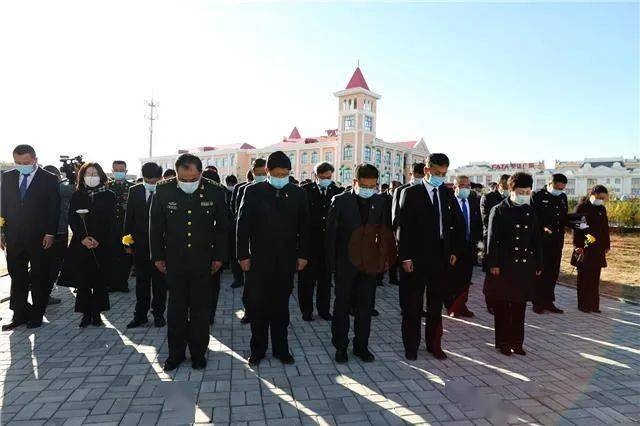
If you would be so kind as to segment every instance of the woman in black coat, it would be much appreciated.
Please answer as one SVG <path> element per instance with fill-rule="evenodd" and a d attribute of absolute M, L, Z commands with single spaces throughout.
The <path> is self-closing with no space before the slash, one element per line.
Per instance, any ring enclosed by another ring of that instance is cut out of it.
<path fill-rule="evenodd" d="M 585 218 L 588 228 L 584 229 L 578 229 L 574 231 L 573 244 L 577 253 L 583 257 L 577 263 L 577 285 L 578 307 L 580 311 L 599 313 L 599 288 L 601 269 L 607 266 L 606 255 L 610 248 L 610 238 L 607 212 L 604 204 L 608 198 L 608 190 L 603 185 L 595 185 L 591 191 L 589 197 L 584 199 L 576 206 L 575 213 Z M 595 238 L 595 242 L 587 244 L 587 238 L 589 234 Z"/>
<path fill-rule="evenodd" d="M 534 209 L 529 205 L 533 180 L 530 174 L 519 172 L 511 176 L 508 181 L 509 197 L 491 209 L 489 220 L 487 255 L 487 266 L 489 270 L 487 277 L 485 292 L 494 302 L 495 338 L 496 348 L 505 355 L 511 355 L 512 351 L 520 355 L 526 355 L 523 347 L 526 304 L 532 298 L 536 277 L 542 273 L 542 240 Z"/>
<path fill-rule="evenodd" d="M 69 248 L 71 261 L 78 271 L 78 289 L 74 311 L 84 313 L 79 327 L 83 328 L 91 324 L 99 326 L 103 325 L 99 312 L 110 309 L 106 279 L 111 258 L 109 246 L 110 236 L 114 214 L 116 197 L 114 193 L 106 188 L 107 177 L 100 165 L 96 163 L 85 163 L 78 172 L 77 189 L 71 198 L 69 210 L 69 225 L 73 233 L 73 237 Z"/>

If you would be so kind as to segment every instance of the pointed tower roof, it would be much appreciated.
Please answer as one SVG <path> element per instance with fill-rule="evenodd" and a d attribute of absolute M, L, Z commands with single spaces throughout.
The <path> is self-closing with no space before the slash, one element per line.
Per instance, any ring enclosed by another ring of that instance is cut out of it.
<path fill-rule="evenodd" d="M 294 127 L 288 139 L 301 139 L 301 136 L 297 128 L 298 127 Z"/>
<path fill-rule="evenodd" d="M 345 89 L 359 88 L 363 88 L 367 90 L 370 90 L 362 73 L 361 68 L 357 67 L 354 72 L 350 80 Z"/>

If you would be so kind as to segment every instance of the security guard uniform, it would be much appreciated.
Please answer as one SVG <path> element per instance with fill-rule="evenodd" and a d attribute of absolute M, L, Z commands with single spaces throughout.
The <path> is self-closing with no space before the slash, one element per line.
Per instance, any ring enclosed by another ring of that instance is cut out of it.
<path fill-rule="evenodd" d="M 564 242 L 565 226 L 567 226 L 568 202 L 565 194 L 557 195 L 550 194 L 546 186 L 532 194 L 532 205 L 536 213 L 542 237 L 543 247 L 543 272 L 539 278 L 533 298 L 534 308 L 551 309 L 557 310 L 554 305 L 555 296 L 554 292 L 559 273 Z"/>
<path fill-rule="evenodd" d="M 159 182 L 152 200 L 150 223 L 150 240 L 152 261 L 166 261 L 167 281 L 169 293 L 167 315 L 169 354 L 170 360 L 179 361 L 184 360 L 187 343 L 193 360 L 204 360 L 209 340 L 209 317 L 211 302 L 211 283 L 212 261 L 226 261 L 228 254 L 228 233 L 229 219 L 224 190 L 203 177 L 196 191 L 189 195 L 178 187 L 177 179 L 172 179 Z"/>
<path fill-rule="evenodd" d="M 126 180 L 110 180 L 107 185 L 110 190 L 115 193 L 116 197 L 115 212 L 111 237 L 111 275 L 109 281 L 109 291 L 119 291 L 128 292 L 128 281 L 132 264 L 132 257 L 125 252 L 125 248 L 122 243 L 122 240 L 129 189 L 134 184 Z"/>

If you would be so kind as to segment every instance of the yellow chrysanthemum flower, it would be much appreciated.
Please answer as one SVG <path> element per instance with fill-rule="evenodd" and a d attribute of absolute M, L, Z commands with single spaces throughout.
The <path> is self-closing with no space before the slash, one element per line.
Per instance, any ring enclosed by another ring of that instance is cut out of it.
<path fill-rule="evenodd" d="M 596 242 L 596 238 L 592 235 L 587 233 L 585 237 L 588 244 L 592 244 Z"/>
<path fill-rule="evenodd" d="M 134 244 L 134 240 L 131 234 L 129 234 L 122 237 L 122 244 L 126 246 L 130 246 L 130 245 Z"/>
<path fill-rule="evenodd" d="M 0 227 L 3 227 L 5 225 L 6 221 L 4 218 L 0 216 Z"/>

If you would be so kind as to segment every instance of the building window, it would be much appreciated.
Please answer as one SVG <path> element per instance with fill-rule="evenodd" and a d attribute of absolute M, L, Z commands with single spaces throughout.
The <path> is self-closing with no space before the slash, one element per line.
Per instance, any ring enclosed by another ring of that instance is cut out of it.
<path fill-rule="evenodd" d="M 364 102 L 364 109 L 367 111 L 371 111 L 372 107 L 372 101 L 367 99 L 365 99 Z"/>
<path fill-rule="evenodd" d="M 401 167 L 401 156 L 400 154 L 396 154 L 395 165 L 397 167 Z"/>
<path fill-rule="evenodd" d="M 230 158 L 229 156 L 230 162 L 230 166 L 233 166 L 235 163 L 235 154 L 230 154 Z"/>
<path fill-rule="evenodd" d="M 304 152 L 303 152 L 301 156 L 301 163 L 303 164 L 307 164 L 308 160 L 308 153 Z"/>
<path fill-rule="evenodd" d="M 621 179 L 619 178 L 615 178 L 615 184 L 619 184 L 621 183 Z"/>
<path fill-rule="evenodd" d="M 311 162 L 314 164 L 316 164 L 318 161 L 319 156 L 317 152 L 313 151 L 311 155 Z"/>
<path fill-rule="evenodd" d="M 349 145 L 348 145 L 344 147 L 343 152 L 343 159 L 346 160 L 352 160 L 353 154 L 353 150 L 351 146 Z"/>
<path fill-rule="evenodd" d="M 372 131 L 372 117 L 370 116 L 364 116 L 364 129 L 368 131 Z"/>
<path fill-rule="evenodd" d="M 640 178 L 632 178 L 631 182 L 632 186 L 636 187 L 640 187 Z"/>
<path fill-rule="evenodd" d="M 371 162 L 371 149 L 369 146 L 365 146 L 364 151 L 364 162 Z"/>
<path fill-rule="evenodd" d="M 288 154 L 290 161 L 292 165 L 292 169 L 293 168 L 296 162 L 295 159 L 295 153 L 291 153 L 289 154 Z"/>
<path fill-rule="evenodd" d="M 565 191 L 567 195 L 575 195 L 575 189 L 573 188 L 566 188 Z"/>
<path fill-rule="evenodd" d="M 568 181 L 567 186 L 572 187 L 574 187 L 576 182 L 576 180 L 574 179 L 568 179 Z"/>
<path fill-rule="evenodd" d="M 301 174 L 301 179 L 303 180 L 307 178 L 307 172 L 305 171 L 304 170 Z"/>
<path fill-rule="evenodd" d="M 346 168 L 342 170 L 342 178 L 341 180 L 343 184 L 350 184 L 353 178 L 352 171 L 350 168 Z"/>
<path fill-rule="evenodd" d="M 382 155 L 380 150 L 376 150 L 375 156 L 375 160 L 376 164 L 380 164 L 381 162 L 381 155 Z"/>
<path fill-rule="evenodd" d="M 587 185 L 591 190 L 591 187 L 596 185 L 597 184 L 597 180 L 595 179 L 590 179 L 592 178 L 588 179 L 587 180 Z"/>
<path fill-rule="evenodd" d="M 326 162 L 328 162 L 332 163 L 333 161 L 333 152 L 331 151 L 327 151 L 324 158 Z"/>
<path fill-rule="evenodd" d="M 386 165 L 390 165 L 391 161 L 391 153 L 389 152 L 385 152 L 385 163 Z"/>
<path fill-rule="evenodd" d="M 355 124 L 355 116 L 351 115 L 349 116 L 345 116 L 344 119 L 343 126 L 343 130 L 350 130 L 354 128 Z"/>

